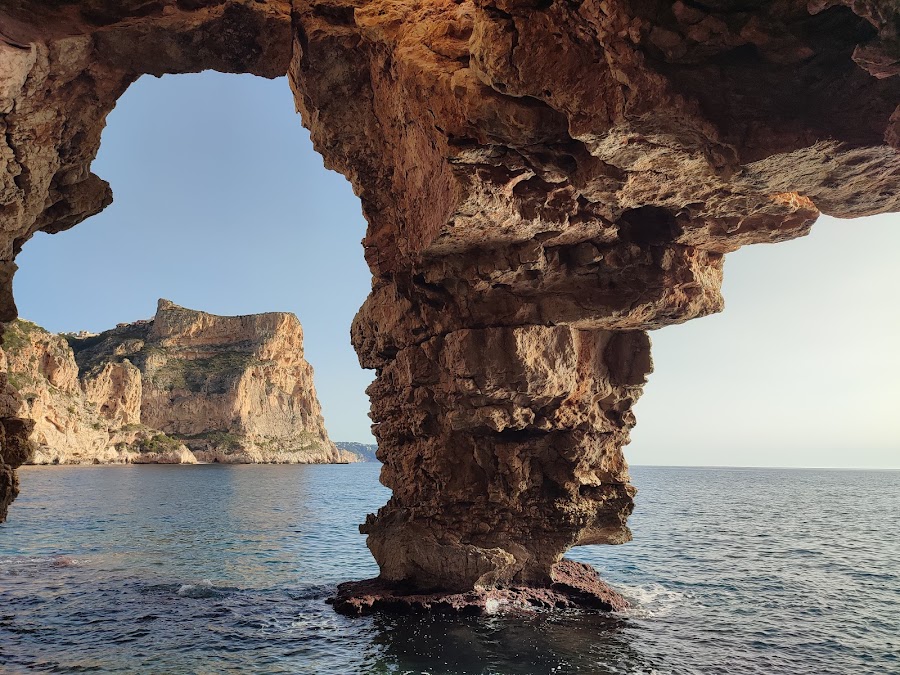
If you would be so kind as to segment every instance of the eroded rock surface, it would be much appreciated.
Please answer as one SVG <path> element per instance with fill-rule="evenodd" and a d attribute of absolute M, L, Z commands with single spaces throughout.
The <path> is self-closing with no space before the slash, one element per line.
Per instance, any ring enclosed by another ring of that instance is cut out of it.
<path fill-rule="evenodd" d="M 31 323 L 20 320 L 8 326 L 0 361 L 21 403 L 17 415 L 35 422 L 29 436 L 32 448 L 27 461 L 34 464 L 127 463 L 313 463 L 354 461 L 356 456 L 336 448 L 327 436 L 315 391 L 312 367 L 304 360 L 300 322 L 289 312 L 232 317 L 222 317 L 190 310 L 161 299 L 155 318 L 124 325 L 96 336 L 53 335 Z"/>
<path fill-rule="evenodd" d="M 20 404 L 16 414 L 34 422 L 29 437 L 31 449 L 26 458 L 27 463 L 82 463 L 127 461 L 127 455 L 117 448 L 117 443 L 134 442 L 137 436 L 126 439 L 109 434 L 109 424 L 101 413 L 98 397 L 86 395 L 78 376 L 79 372 L 72 351 L 64 337 L 52 334 L 30 322 L 19 320 L 6 327 L 0 361 L 8 375 L 8 382 L 16 390 Z M 138 379 L 138 407 L 140 398 L 140 384 Z"/>
<path fill-rule="evenodd" d="M 782 241 L 806 234 L 820 212 L 848 218 L 900 209 L 900 101 L 898 12 L 892 0 L 768 0 L 756 3 L 637 0 L 396 0 L 125 2 L 68 0 L 49 10 L 35 0 L 15 0 L 0 9 L 0 25 L 8 43 L 0 59 L 0 110 L 4 114 L 0 150 L 8 163 L 0 178 L 2 320 L 15 317 L 11 288 L 15 252 L 33 232 L 64 230 L 109 202 L 108 186 L 89 171 L 105 116 L 122 90 L 141 73 L 186 72 L 207 68 L 288 76 L 299 109 L 325 162 L 350 178 L 369 224 L 364 253 L 374 276 L 372 293 L 355 319 L 352 338 L 363 365 L 378 372 L 370 391 L 383 481 L 395 494 L 364 526 L 385 583 L 408 584 L 420 590 L 467 591 L 476 586 L 547 585 L 565 548 L 581 542 L 625 542 L 633 495 L 622 450 L 634 421 L 631 411 L 651 366 L 647 331 L 721 310 L 723 256 L 746 244 Z M 4 412 L 7 439 L 26 422 Z"/>
<path fill-rule="evenodd" d="M 589 565 L 565 559 L 554 565 L 550 582 L 542 585 L 531 584 L 479 586 L 467 592 L 446 592 L 424 593 L 416 585 L 392 583 L 382 578 L 339 584 L 335 597 L 328 600 L 338 612 L 351 616 L 359 616 L 376 612 L 403 614 L 438 613 L 468 615 L 483 615 L 501 612 L 585 608 L 607 611 L 624 611 L 630 606 L 626 599 L 600 579 L 595 570 Z"/>
<path fill-rule="evenodd" d="M 630 410 L 650 367 L 649 342 L 645 333 L 580 330 L 567 326 L 548 327 L 532 325 L 513 328 L 462 329 L 404 349 L 381 368 L 379 379 L 370 388 L 380 444 L 379 456 L 383 458 L 382 481 L 394 489 L 390 502 L 363 526 L 384 579 L 413 583 L 421 589 L 464 591 L 477 586 L 518 583 L 546 583 L 551 569 L 567 549 L 576 544 L 622 543 L 631 537 L 625 522 L 632 509 L 633 493 L 621 449 L 635 420 Z"/>

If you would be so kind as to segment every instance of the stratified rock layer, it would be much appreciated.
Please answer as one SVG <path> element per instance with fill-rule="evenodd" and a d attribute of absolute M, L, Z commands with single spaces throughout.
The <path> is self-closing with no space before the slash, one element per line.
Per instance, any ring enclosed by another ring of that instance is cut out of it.
<path fill-rule="evenodd" d="M 516 583 L 544 583 L 565 550 L 576 544 L 622 543 L 631 537 L 625 522 L 632 509 L 633 488 L 629 487 L 627 468 L 620 450 L 635 419 L 630 410 L 650 367 L 647 334 L 530 325 L 516 328 L 462 329 L 404 349 L 380 369 L 380 376 L 370 388 L 379 444 L 394 451 L 383 451 L 382 481 L 394 489 L 390 501 L 363 528 L 384 580 L 410 582 L 423 589 L 463 591 L 479 586 Z"/>
<path fill-rule="evenodd" d="M 32 447 L 28 462 L 44 464 L 111 463 L 182 463 L 211 462 L 234 463 L 313 463 L 354 461 L 354 455 L 337 449 L 328 439 L 314 387 L 312 367 L 304 360 L 301 325 L 292 313 L 273 313 L 232 317 L 222 317 L 186 309 L 161 299 L 155 319 L 126 324 L 101 334 L 80 337 L 53 335 L 23 320 L 8 326 L 0 359 L 21 401 L 20 416 L 35 421 L 29 437 Z"/>
<path fill-rule="evenodd" d="M 126 422 L 114 423 L 101 412 L 101 405 L 119 398 L 110 392 L 101 404 L 95 392 L 99 378 L 86 382 L 88 394 L 84 391 L 72 350 L 64 337 L 52 334 L 30 322 L 19 320 L 6 327 L 0 361 L 8 375 L 9 383 L 17 392 L 20 405 L 17 415 L 33 421 L 29 436 L 30 448 L 26 459 L 27 463 L 102 463 L 126 460 L 116 444 L 137 440 L 137 434 L 127 439 L 111 431 L 110 427 L 122 428 Z M 127 422 L 139 423 L 140 376 L 137 372 L 137 402 L 132 404 L 132 415 Z M 121 386 L 118 390 L 124 393 L 129 387 Z"/>
<path fill-rule="evenodd" d="M 377 370 L 370 394 L 384 482 L 395 494 L 364 526 L 385 582 L 427 591 L 471 591 L 474 587 L 547 586 L 565 548 L 578 543 L 626 541 L 633 493 L 622 451 L 634 420 L 631 410 L 651 366 L 646 331 L 721 310 L 723 256 L 745 244 L 782 241 L 806 234 L 820 211 L 850 218 L 900 209 L 900 45 L 896 5 L 890 0 L 767 0 L 755 3 L 636 0 L 452 0 L 110 1 L 65 0 L 49 9 L 35 0 L 15 0 L 0 10 L 0 30 L 6 37 L 0 73 L 1 152 L 8 162 L 1 176 L 0 320 L 15 317 L 11 288 L 15 252 L 36 231 L 59 232 L 107 205 L 109 187 L 89 171 L 105 116 L 126 86 L 142 73 L 190 72 L 207 68 L 272 76 L 287 73 L 304 121 L 327 164 L 350 178 L 369 224 L 364 253 L 374 276 L 372 292 L 356 318 L 351 335 L 363 366 Z M 11 449 L 27 423 L 8 410 L 1 415 Z M 16 451 L 3 448 L 6 466 L 16 466 Z"/>

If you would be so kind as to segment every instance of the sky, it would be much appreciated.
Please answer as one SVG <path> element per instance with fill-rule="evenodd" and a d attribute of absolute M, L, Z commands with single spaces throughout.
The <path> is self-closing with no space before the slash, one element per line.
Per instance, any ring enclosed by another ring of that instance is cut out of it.
<path fill-rule="evenodd" d="M 160 296 L 190 308 L 227 315 L 274 311 L 294 311 L 304 326 L 306 356 L 315 369 L 315 383 L 332 440 L 372 442 L 365 389 L 374 373 L 360 369 L 349 339 L 349 327 L 371 284 L 360 243 L 366 229 L 359 201 L 342 175 L 325 169 L 297 115 L 287 81 L 209 72 L 196 75 L 144 76 L 127 91 L 109 117 L 93 172 L 112 183 L 115 200 L 109 208 L 69 231 L 53 235 L 37 234 L 20 253 L 14 288 L 20 315 L 54 331 L 105 330 L 125 321 L 152 317 Z M 900 468 L 900 215 L 886 215 L 850 221 L 821 217 L 810 236 L 783 244 L 745 247 L 725 260 L 725 313 L 652 332 L 655 371 L 635 409 L 638 421 L 625 455 L 631 464 L 713 466 L 786 466 Z"/>

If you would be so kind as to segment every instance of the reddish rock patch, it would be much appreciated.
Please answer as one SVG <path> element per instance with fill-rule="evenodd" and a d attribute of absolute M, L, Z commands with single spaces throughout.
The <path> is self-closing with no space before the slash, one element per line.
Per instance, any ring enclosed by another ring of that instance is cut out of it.
<path fill-rule="evenodd" d="M 629 605 L 626 599 L 599 578 L 595 570 L 589 565 L 564 559 L 554 567 L 552 584 L 545 586 L 515 586 L 477 589 L 466 593 L 421 593 L 407 585 L 393 584 L 378 578 L 340 584 L 336 596 L 329 599 L 336 611 L 349 616 L 358 616 L 379 612 L 398 614 L 413 614 L 429 612 L 470 615 L 479 615 L 526 609 L 564 609 L 587 608 L 610 612 L 625 610 Z"/>

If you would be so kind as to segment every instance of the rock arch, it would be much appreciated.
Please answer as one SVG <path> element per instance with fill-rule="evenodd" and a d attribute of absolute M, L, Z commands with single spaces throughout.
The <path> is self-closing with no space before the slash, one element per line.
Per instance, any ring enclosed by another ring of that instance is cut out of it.
<path fill-rule="evenodd" d="M 0 11 L 0 105 L 4 169 L 0 176 L 0 321 L 16 316 L 11 290 L 15 254 L 33 232 L 68 229 L 110 203 L 109 187 L 89 171 L 106 114 L 138 75 L 217 70 L 289 77 L 298 107 L 326 164 L 350 178 L 367 218 L 366 258 L 374 277 L 372 291 L 353 324 L 352 339 L 363 365 L 378 372 L 369 394 L 391 500 L 362 527 L 385 580 L 421 590 L 459 591 L 500 584 L 548 585 L 562 553 L 574 544 L 626 542 L 633 495 L 622 450 L 634 421 L 631 409 L 651 368 L 649 330 L 721 310 L 723 255 L 745 244 L 785 240 L 806 234 L 820 211 L 844 218 L 900 210 L 900 17 L 889 0 L 769 0 L 750 6 L 735 2 L 468 0 L 62 0 L 50 9 L 35 0 L 11 0 Z M 22 460 L 25 421 L 12 417 L 2 416 L 0 503 L 4 509 L 16 492 L 14 469 Z"/>

